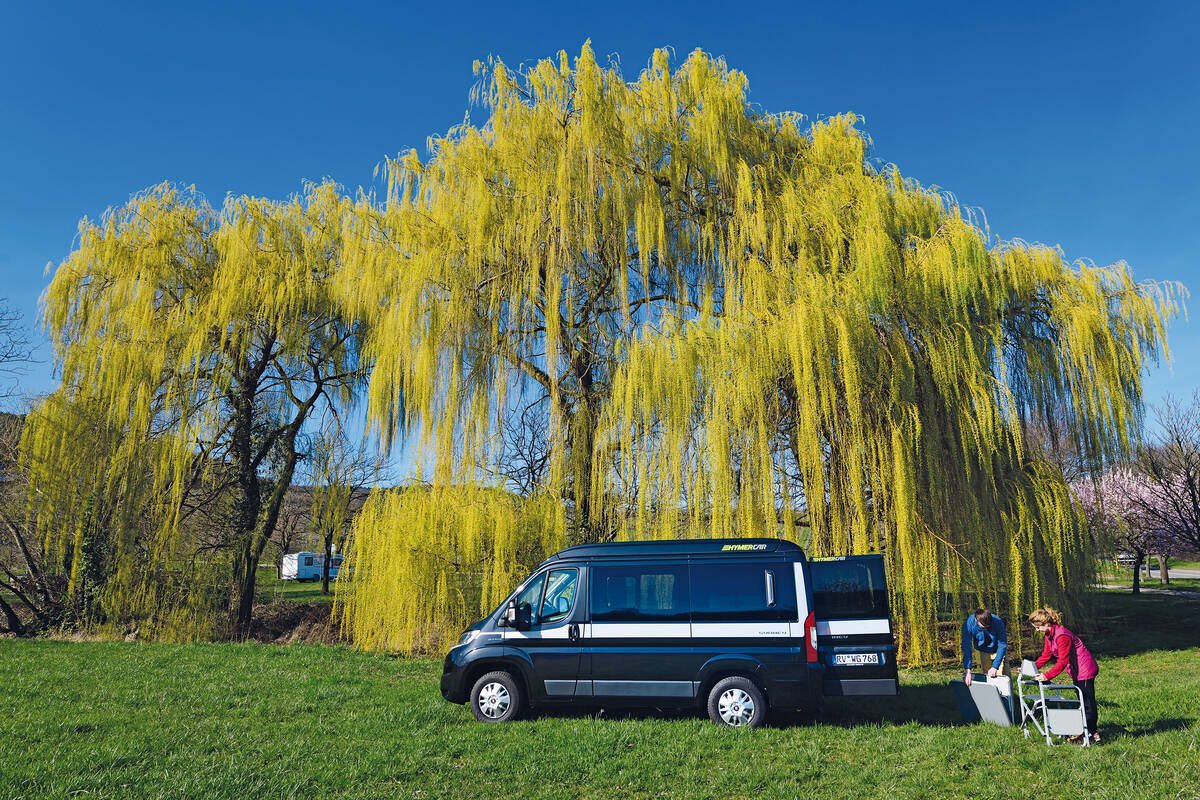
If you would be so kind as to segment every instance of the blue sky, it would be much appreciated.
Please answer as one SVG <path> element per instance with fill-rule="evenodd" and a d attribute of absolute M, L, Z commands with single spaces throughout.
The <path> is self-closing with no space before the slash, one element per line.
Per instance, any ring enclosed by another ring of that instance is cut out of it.
<path fill-rule="evenodd" d="M 463 4 L 240 3 L 170 4 L 9 4 L 0 35 L 0 293 L 33 324 L 47 266 L 69 253 L 78 222 L 163 179 L 194 185 L 216 205 L 229 192 L 281 197 L 297 191 L 303 180 L 332 177 L 351 189 L 370 183 L 376 164 L 463 120 L 476 59 L 494 55 L 512 64 L 579 48 L 590 37 L 599 56 L 617 55 L 627 76 L 635 76 L 656 46 L 672 46 L 681 56 L 699 46 L 748 74 L 753 101 L 770 111 L 799 111 L 813 118 L 851 110 L 863 116 L 877 158 L 984 211 L 994 235 L 1061 246 L 1069 258 L 1128 262 L 1139 279 L 1174 280 L 1200 291 L 1200 163 L 1192 152 L 1200 125 L 1200 62 L 1193 53 L 1200 13 L 1185 3 L 991 4 L 811 3 L 692 3 L 673 6 L 655 3 Z M 1171 329 L 1174 369 L 1158 368 L 1147 379 L 1147 398 L 1156 403 L 1166 392 L 1187 396 L 1200 386 L 1200 329 L 1180 319 Z M 44 363 L 28 376 L 24 388 L 37 392 L 52 388 L 50 366 Z"/>

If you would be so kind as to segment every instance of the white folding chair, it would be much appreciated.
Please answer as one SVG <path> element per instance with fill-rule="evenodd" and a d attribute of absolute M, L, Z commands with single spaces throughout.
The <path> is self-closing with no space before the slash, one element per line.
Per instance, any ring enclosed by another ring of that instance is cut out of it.
<path fill-rule="evenodd" d="M 1030 737 L 1029 723 L 1044 737 L 1047 745 L 1054 745 L 1053 736 L 1066 737 L 1082 736 L 1082 746 L 1090 746 L 1091 740 L 1084 711 L 1082 691 L 1078 686 L 1071 684 L 1052 684 L 1035 680 L 1039 670 L 1032 661 L 1025 659 L 1022 663 L 1017 682 L 1021 717 L 1020 724 L 1026 736 Z M 1036 695 L 1032 691 L 1036 685 Z"/>

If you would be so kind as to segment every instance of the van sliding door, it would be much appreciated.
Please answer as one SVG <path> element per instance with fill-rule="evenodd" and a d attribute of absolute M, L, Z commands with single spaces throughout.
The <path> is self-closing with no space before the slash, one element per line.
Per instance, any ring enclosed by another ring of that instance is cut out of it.
<path fill-rule="evenodd" d="M 883 559 L 880 554 L 811 560 L 810 565 L 818 644 L 818 658 L 824 666 L 823 693 L 828 696 L 855 695 L 894 695 L 898 693 L 898 679 L 895 644 L 890 620 Z"/>
<path fill-rule="evenodd" d="M 691 699 L 695 693 L 695 667 L 689 620 L 690 596 L 687 564 L 656 563 L 595 565 L 590 568 L 590 620 L 583 640 L 585 664 L 590 664 L 590 688 L 579 692 L 601 698 L 664 698 Z"/>

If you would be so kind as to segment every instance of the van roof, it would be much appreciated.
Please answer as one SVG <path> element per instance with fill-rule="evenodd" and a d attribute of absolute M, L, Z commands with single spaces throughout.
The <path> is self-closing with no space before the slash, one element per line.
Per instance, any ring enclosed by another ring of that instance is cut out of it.
<path fill-rule="evenodd" d="M 567 548 L 547 558 L 546 562 L 557 560 L 589 558 L 642 557 L 688 555 L 750 555 L 768 553 L 779 553 L 793 556 L 799 554 L 803 559 L 803 549 L 793 542 L 781 539 L 767 538 L 724 538 L 720 539 L 686 539 L 603 543 L 579 545 Z"/>

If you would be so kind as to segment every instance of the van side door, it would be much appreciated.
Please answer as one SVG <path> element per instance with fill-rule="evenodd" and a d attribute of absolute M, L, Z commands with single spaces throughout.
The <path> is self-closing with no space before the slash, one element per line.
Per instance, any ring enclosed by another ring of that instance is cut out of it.
<path fill-rule="evenodd" d="M 809 564 L 816 625 L 819 661 L 824 665 L 823 693 L 828 696 L 857 695 L 895 695 L 899 692 L 895 642 L 890 620 L 883 558 L 880 554 L 811 560 Z"/>
<path fill-rule="evenodd" d="M 529 669 L 529 688 L 534 700 L 568 700 L 575 695 L 582 649 L 578 624 L 573 620 L 580 603 L 580 570 L 574 566 L 543 570 L 528 581 L 514 599 L 529 614 L 530 626 L 526 631 L 508 627 L 502 629 L 505 647 L 513 650 Z"/>
<path fill-rule="evenodd" d="M 689 574 L 686 561 L 673 563 L 653 562 L 614 564 L 593 564 L 589 569 L 590 612 L 585 637 L 585 663 L 589 664 L 590 689 L 595 698 L 634 701 L 640 698 L 691 699 L 695 694 L 695 656 L 691 643 Z"/>

